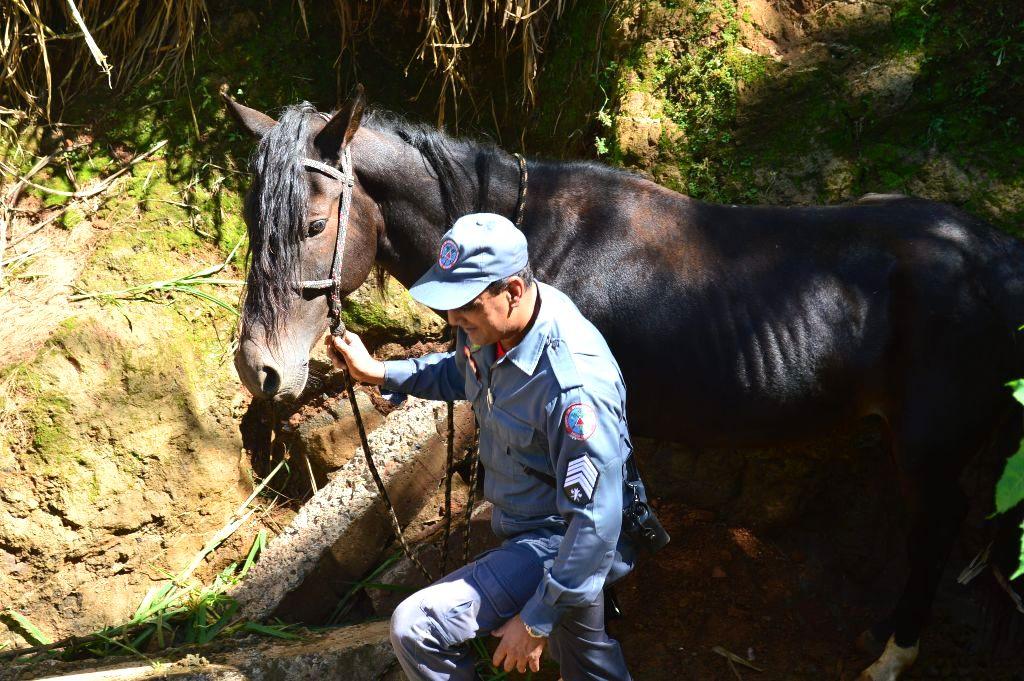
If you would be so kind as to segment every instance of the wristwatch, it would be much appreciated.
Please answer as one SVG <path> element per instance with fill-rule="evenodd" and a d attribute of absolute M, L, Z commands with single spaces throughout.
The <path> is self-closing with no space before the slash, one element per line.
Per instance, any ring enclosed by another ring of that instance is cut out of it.
<path fill-rule="evenodd" d="M 523 622 L 525 629 L 529 636 L 536 639 L 540 639 L 547 638 L 547 635 L 532 627 L 528 623 Z"/>

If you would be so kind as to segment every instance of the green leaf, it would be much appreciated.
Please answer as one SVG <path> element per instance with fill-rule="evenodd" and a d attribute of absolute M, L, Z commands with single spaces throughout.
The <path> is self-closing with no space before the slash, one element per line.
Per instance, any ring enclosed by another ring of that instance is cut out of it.
<path fill-rule="evenodd" d="M 1021 445 L 1015 454 L 1008 459 L 1002 475 L 996 486 L 995 500 L 997 513 L 1006 513 L 1024 499 L 1024 441 Z"/>
<path fill-rule="evenodd" d="M 1010 578 L 1010 582 L 1024 575 L 1024 521 L 1022 521 L 1020 528 L 1022 532 L 1021 548 L 1021 552 L 1019 560 L 1019 565 L 1017 569 Z"/>
<path fill-rule="evenodd" d="M 11 621 L 20 632 L 34 645 L 48 645 L 53 641 L 48 637 L 28 619 L 19 613 L 13 610 L 8 610 L 3 614 L 2 618 Z"/>
<path fill-rule="evenodd" d="M 1017 379 L 1004 384 L 1013 391 L 1013 397 L 1022 404 L 1024 404 L 1024 379 Z"/>

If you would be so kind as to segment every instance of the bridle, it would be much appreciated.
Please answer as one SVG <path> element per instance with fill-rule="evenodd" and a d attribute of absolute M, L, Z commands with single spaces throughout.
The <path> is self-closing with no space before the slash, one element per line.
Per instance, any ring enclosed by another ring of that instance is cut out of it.
<path fill-rule="evenodd" d="M 341 278 L 345 243 L 350 214 L 354 180 L 350 150 L 347 144 L 341 153 L 341 170 L 315 159 L 303 158 L 302 163 L 306 168 L 318 171 L 342 182 L 343 187 L 339 205 L 337 230 L 330 279 L 300 281 L 298 286 L 301 292 L 308 289 L 319 290 L 327 289 L 328 316 L 331 335 L 337 335 L 341 325 Z M 526 159 L 522 155 L 515 153 L 520 172 L 517 202 L 513 217 L 514 224 L 520 229 L 524 218 L 528 176 Z"/>
<path fill-rule="evenodd" d="M 310 289 L 319 290 L 327 289 L 328 315 L 331 335 L 337 335 L 341 322 L 341 276 L 354 182 L 350 151 L 347 145 L 341 152 L 341 170 L 317 160 L 305 158 L 301 161 L 305 167 L 321 172 L 342 182 L 343 186 L 338 213 L 338 223 L 330 279 L 301 281 L 298 285 L 302 290 Z"/>
<path fill-rule="evenodd" d="M 342 182 L 343 187 L 339 205 L 337 230 L 330 279 L 301 281 L 297 285 L 300 291 L 327 289 L 328 314 L 331 336 L 344 332 L 341 316 L 341 277 L 354 183 L 350 150 L 347 144 L 341 152 L 341 170 L 312 158 L 303 158 L 302 163 L 308 169 L 321 172 Z M 342 374 L 368 468 L 389 513 L 393 530 L 405 554 L 430 582 L 434 581 L 431 574 L 411 550 L 405 538 L 393 504 L 373 459 L 364 424 L 359 409 L 349 371 L 345 370 Z M 455 435 L 453 403 L 449 401 L 446 474 L 445 527 L 441 563 L 442 575 L 446 568 L 448 543 L 451 527 L 451 485 L 453 470 L 453 452 Z M 470 545 L 470 530 L 479 457 L 469 456 L 471 473 L 469 498 L 466 509 L 466 535 L 463 547 L 463 563 L 468 564 Z M 520 172 L 518 197 L 513 217 L 514 224 L 521 229 L 524 214 L 528 175 L 525 157 L 515 153 Z"/>

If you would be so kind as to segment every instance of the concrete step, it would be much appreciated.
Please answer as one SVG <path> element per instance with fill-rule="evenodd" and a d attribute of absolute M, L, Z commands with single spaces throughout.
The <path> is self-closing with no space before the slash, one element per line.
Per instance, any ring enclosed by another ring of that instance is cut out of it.
<path fill-rule="evenodd" d="M 29 667 L 12 666 L 0 669 L 0 681 L 31 679 L 71 681 L 148 681 L 158 679 L 180 681 L 321 681 L 325 679 L 352 681 L 400 681 L 404 679 L 388 640 L 388 621 L 378 621 L 305 634 L 299 642 L 248 638 L 241 641 L 225 640 L 200 648 L 154 658 L 152 664 L 140 664 L 137 658 L 121 664 L 102 666 L 95 661 L 72 663 L 43 662 Z"/>

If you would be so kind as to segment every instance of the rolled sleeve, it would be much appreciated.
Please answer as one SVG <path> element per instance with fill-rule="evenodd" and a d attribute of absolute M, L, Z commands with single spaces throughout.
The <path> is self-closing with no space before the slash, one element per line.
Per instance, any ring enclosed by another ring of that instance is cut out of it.
<path fill-rule="evenodd" d="M 540 632 L 549 634 L 567 609 L 591 604 L 598 598 L 614 560 L 622 522 L 624 450 L 620 426 L 623 415 L 620 401 L 578 388 L 564 392 L 545 407 L 549 442 L 557 483 L 556 496 L 559 513 L 566 519 L 568 526 L 552 566 L 545 574 L 534 594 L 521 611 L 522 621 Z M 567 469 L 571 464 L 574 468 L 567 485 Z"/>

